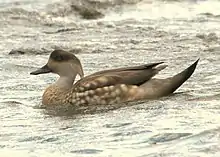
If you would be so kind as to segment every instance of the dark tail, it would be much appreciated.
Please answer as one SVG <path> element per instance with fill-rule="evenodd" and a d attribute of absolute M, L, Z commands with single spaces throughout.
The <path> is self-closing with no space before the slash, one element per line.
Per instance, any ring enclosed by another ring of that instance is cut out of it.
<path fill-rule="evenodd" d="M 167 90 L 167 94 L 171 94 L 172 93 L 180 87 L 183 83 L 189 79 L 194 72 L 198 63 L 199 59 L 195 62 L 189 67 L 180 73 L 170 78 L 169 77 L 167 81 L 169 82 L 168 84 L 170 85 L 166 87 L 168 88 Z M 165 80 L 166 82 L 166 79 Z"/>
<path fill-rule="evenodd" d="M 145 92 L 144 96 L 141 98 L 156 98 L 169 95 L 170 94 L 177 90 L 186 80 L 188 80 L 195 70 L 198 63 L 199 59 L 197 61 L 193 63 L 193 64 L 183 71 L 172 77 L 171 77 L 164 79 L 157 79 L 157 78 L 150 80 L 141 86 L 141 88 L 143 88 Z"/>

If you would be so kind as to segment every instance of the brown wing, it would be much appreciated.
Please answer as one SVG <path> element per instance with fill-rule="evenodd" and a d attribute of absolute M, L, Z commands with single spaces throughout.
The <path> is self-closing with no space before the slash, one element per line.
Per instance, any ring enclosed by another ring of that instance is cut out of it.
<path fill-rule="evenodd" d="M 153 68 L 158 65 L 163 63 L 165 62 L 160 62 L 156 63 L 152 63 L 146 64 L 139 66 L 128 67 L 113 69 L 100 71 L 95 73 L 89 76 L 96 75 L 110 73 L 120 72 L 125 71 L 125 72 L 139 70 L 145 70 L 149 69 L 148 70 Z"/>
<path fill-rule="evenodd" d="M 144 83 L 150 79 L 154 76 L 161 70 L 165 68 L 167 66 L 162 66 L 162 65 L 157 67 L 157 65 L 161 64 L 164 62 L 160 62 L 158 63 L 154 63 L 131 67 L 114 69 L 97 72 L 83 78 L 74 84 L 74 89 L 82 91 L 87 90 L 91 90 L 108 86 L 120 84 L 133 85 L 138 85 L 138 86 Z"/>

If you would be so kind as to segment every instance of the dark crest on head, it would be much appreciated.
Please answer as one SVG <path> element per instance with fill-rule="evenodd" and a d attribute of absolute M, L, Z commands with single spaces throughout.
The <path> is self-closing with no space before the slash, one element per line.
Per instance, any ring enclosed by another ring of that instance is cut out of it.
<path fill-rule="evenodd" d="M 79 61 L 77 57 L 73 54 L 72 53 L 59 49 L 54 50 L 51 54 L 50 57 L 50 58 L 54 60 L 55 61 L 62 62 L 63 61 L 67 61 L 73 59 L 71 60 L 75 60 Z"/>

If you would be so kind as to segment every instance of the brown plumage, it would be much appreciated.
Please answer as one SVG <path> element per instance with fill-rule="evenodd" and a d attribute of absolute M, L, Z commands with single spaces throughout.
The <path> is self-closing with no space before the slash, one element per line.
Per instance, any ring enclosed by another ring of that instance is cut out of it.
<path fill-rule="evenodd" d="M 100 71 L 90 75 L 84 77 L 82 66 L 79 59 L 71 53 L 61 50 L 54 50 L 50 56 L 47 64 L 41 68 L 31 73 L 32 75 L 36 75 L 50 72 L 58 74 L 60 77 L 56 82 L 48 87 L 45 91 L 43 95 L 43 101 L 42 101 L 44 105 L 54 105 L 71 104 L 76 106 L 83 105 L 106 105 L 114 103 L 119 103 L 123 102 L 157 98 L 168 95 L 172 93 L 179 87 L 191 76 L 195 69 L 198 62 L 198 60 L 193 64 L 189 67 L 180 73 L 172 77 L 164 79 L 159 79 L 153 78 L 158 72 L 166 68 L 166 65 L 163 65 L 163 62 L 153 63 L 138 66 Z M 82 78 L 73 85 L 74 81 L 77 74 Z"/>

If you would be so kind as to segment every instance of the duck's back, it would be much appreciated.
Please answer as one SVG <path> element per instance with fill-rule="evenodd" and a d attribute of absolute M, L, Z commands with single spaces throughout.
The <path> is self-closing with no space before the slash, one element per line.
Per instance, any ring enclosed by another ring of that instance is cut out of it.
<path fill-rule="evenodd" d="M 167 66 L 163 66 L 155 67 L 161 63 L 156 63 L 148 64 L 140 66 L 125 68 L 115 69 L 98 72 L 83 78 L 74 84 L 72 91 L 71 97 L 69 103 L 77 105 L 98 105 L 96 104 L 104 105 L 123 102 L 138 99 L 136 96 L 139 92 L 142 92 L 142 89 L 139 88 L 139 86 L 149 80 L 161 70 Z"/>

